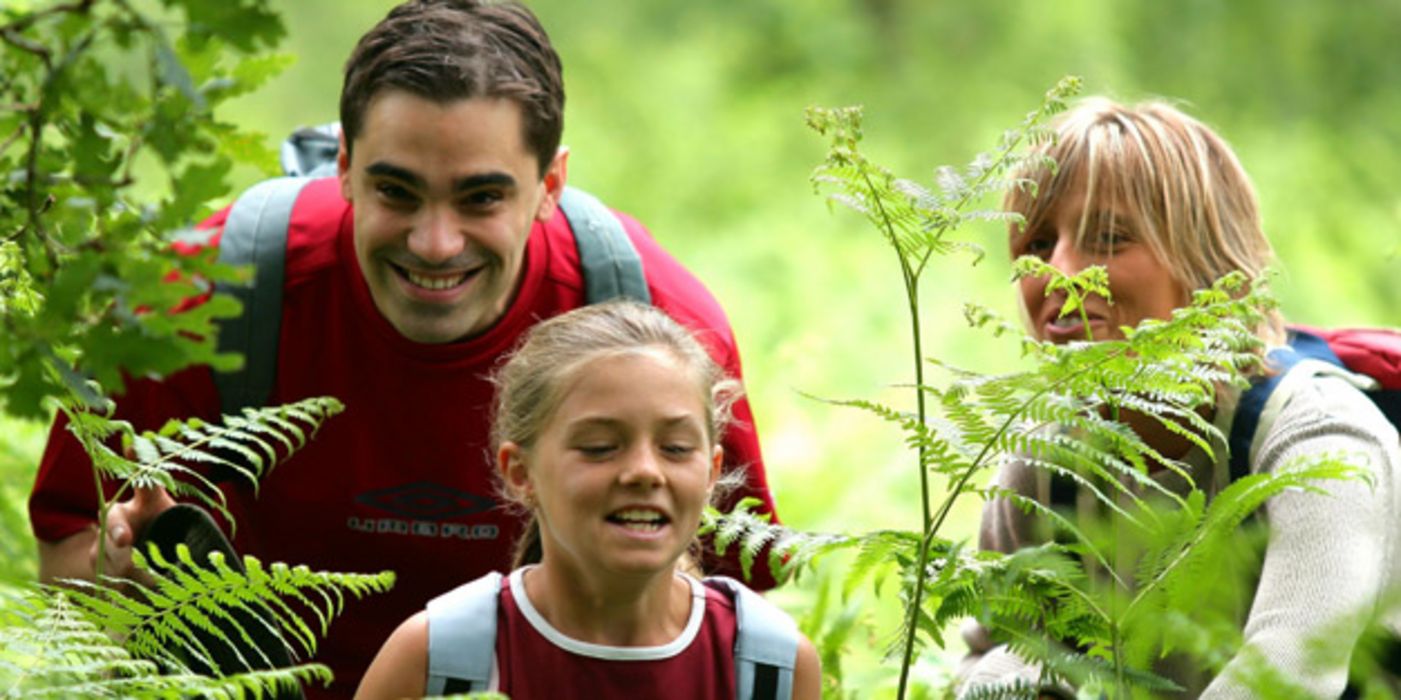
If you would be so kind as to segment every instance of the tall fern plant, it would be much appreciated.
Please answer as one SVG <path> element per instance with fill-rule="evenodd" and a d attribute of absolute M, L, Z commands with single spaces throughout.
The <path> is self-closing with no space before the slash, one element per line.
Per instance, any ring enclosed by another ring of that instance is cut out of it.
<path fill-rule="evenodd" d="M 897 256 L 910 322 L 915 386 L 925 387 L 921 324 L 919 284 L 933 257 L 962 249 L 977 251 L 966 244 L 950 240 L 949 235 L 970 220 L 1006 219 L 1005 213 L 974 208 L 990 194 L 1007 188 L 1006 173 L 1016 172 L 1028 156 L 1018 149 L 1025 142 L 1038 142 L 1048 137 L 1041 124 L 1050 116 L 1064 109 L 1064 100 L 1079 90 L 1079 79 L 1070 78 L 1052 88 L 1040 108 L 1026 116 L 1019 128 L 1005 133 L 996 154 L 979 156 L 962 173 L 949 166 L 938 170 L 937 191 L 900 178 L 866 158 L 858 148 L 862 134 L 859 110 L 809 110 L 808 126 L 829 139 L 828 157 L 813 176 L 816 184 L 835 190 L 830 198 L 859 212 L 882 234 Z M 915 647 L 914 631 L 918 625 L 928 567 L 929 546 L 976 467 L 971 465 L 954 483 L 943 503 L 931 513 L 930 467 L 935 463 L 939 445 L 917 436 L 916 450 L 922 512 L 920 545 L 915 556 L 915 579 L 909 602 L 898 695 L 904 696 Z M 921 429 L 928 424 L 927 391 L 916 390 L 916 420 Z"/>
<path fill-rule="evenodd" d="M 847 595 L 864 582 L 897 572 L 904 616 L 890 653 L 899 659 L 898 698 L 911 692 L 910 671 L 923 644 L 944 645 L 943 631 L 958 618 L 974 617 L 1021 656 L 1041 663 L 1038 682 L 1017 681 L 975 692 L 974 697 L 1034 696 L 1039 685 L 1064 681 L 1120 697 L 1174 687 L 1150 671 L 1153 661 L 1174 643 L 1156 629 L 1170 615 L 1192 608 L 1191 581 L 1225 548 L 1240 522 L 1266 499 L 1286 488 L 1314 488 L 1318 479 L 1356 477 L 1356 470 L 1336 460 L 1302 465 L 1238 481 L 1210 500 L 1185 465 L 1158 452 L 1122 421 L 1132 412 L 1212 453 L 1225 439 L 1203 415 L 1222 385 L 1241 385 L 1260 360 L 1260 344 L 1253 331 L 1271 301 L 1262 285 L 1247 285 L 1239 274 L 1224 277 L 1166 320 L 1150 320 L 1116 340 L 1062 346 L 1033 340 L 984 308 L 969 305 L 965 314 L 973 327 L 1017 338 L 1032 368 L 1004 375 L 985 375 L 922 356 L 918 283 L 939 255 L 977 248 L 949 237 L 966 222 L 1014 220 L 1016 215 L 977 208 L 989 196 L 1011 187 L 1033 187 L 1012 174 L 1039 163 L 1034 146 L 1052 137 L 1043 125 L 1079 86 L 1068 78 L 1049 91 L 1041 106 L 1004 136 L 996 153 L 978 156 L 966 169 L 940 168 L 933 189 L 896 177 L 860 153 L 861 115 L 858 109 L 813 109 L 808 124 L 829 139 L 829 153 L 813 179 L 835 201 L 859 212 L 896 253 L 909 312 L 915 376 L 913 413 L 863 399 L 833 402 L 871 412 L 899 426 L 915 452 L 921 506 L 918 529 L 850 535 L 798 533 L 769 523 L 743 507 L 712 522 L 718 549 L 740 546 L 743 562 L 752 562 L 767 546 L 773 570 L 790 573 L 835 550 L 857 550 L 843 583 Z M 974 551 L 941 535 L 956 502 L 969 495 L 1004 499 L 1055 526 L 1066 537 L 1010 555 Z M 1114 535 L 1102 538 L 1075 519 L 1027 495 L 985 483 L 988 470 L 1008 459 L 1019 459 L 1089 494 L 1114 521 Z M 1095 267 L 1068 276 L 1034 258 L 1015 261 L 1014 276 L 1048 276 L 1048 289 L 1066 294 L 1065 314 L 1083 313 L 1086 297 L 1109 295 L 1106 271 Z M 1185 496 L 1148 474 L 1161 467 L 1189 484 Z M 1123 542 L 1143 541 L 1135 557 L 1125 559 Z M 926 380 L 926 366 L 945 378 L 939 384 Z M 933 480 L 945 485 L 937 499 Z"/>

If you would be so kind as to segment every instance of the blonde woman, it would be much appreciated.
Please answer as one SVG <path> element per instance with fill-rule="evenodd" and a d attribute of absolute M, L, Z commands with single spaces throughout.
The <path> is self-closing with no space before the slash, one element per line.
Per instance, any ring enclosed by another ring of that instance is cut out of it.
<path fill-rule="evenodd" d="M 1233 271 L 1257 280 L 1272 258 L 1252 184 L 1228 144 L 1204 124 L 1166 103 L 1152 102 L 1129 106 L 1094 97 L 1061 115 L 1055 126 L 1059 139 L 1045 149 L 1060 166 L 1030 172 L 1038 194 L 1018 190 L 1008 197 L 1007 208 L 1026 217 L 1010 230 L 1011 256 L 1033 255 L 1068 273 L 1096 264 L 1107 268 L 1112 300 L 1092 297 L 1086 304 L 1087 323 L 1077 314 L 1062 316 L 1063 295 L 1046 293 L 1046 279 L 1028 278 L 1018 284 L 1029 334 L 1056 343 L 1120 338 L 1120 328 L 1153 318 L 1163 319 L 1188 302 L 1190 293 Z M 1253 698 L 1242 680 L 1264 663 L 1302 691 L 1320 697 L 1337 697 L 1347 686 L 1347 656 L 1317 665 L 1308 643 L 1324 637 L 1347 650 L 1359 640 L 1360 626 L 1338 625 L 1351 615 L 1370 615 L 1401 579 L 1401 493 L 1395 484 L 1401 464 L 1396 430 L 1361 391 L 1370 380 L 1341 370 L 1318 368 L 1295 382 L 1275 419 L 1263 427 L 1247 460 L 1250 473 L 1266 473 L 1299 460 L 1342 455 L 1371 475 L 1374 484 L 1354 481 L 1326 483 L 1327 494 L 1287 492 L 1268 500 L 1263 511 L 1269 539 L 1243 622 L 1244 647 L 1221 667 L 1204 668 L 1166 662 L 1157 670 L 1186 688 L 1181 697 Z M 1186 465 L 1197 487 L 1212 495 L 1230 481 L 1226 445 L 1218 445 L 1214 457 L 1149 418 L 1129 416 L 1126 421 L 1155 450 Z M 1040 671 L 989 639 L 982 629 L 966 633 L 972 652 L 962 675 L 961 691 L 1018 678 L 1034 682 Z M 1008 502 L 996 499 L 985 507 L 979 543 L 985 548 L 1009 552 L 1036 542 L 1038 523 Z M 999 485 L 1046 502 L 1052 501 L 1047 475 L 1013 459 L 997 475 Z M 1208 418 L 1230 435 L 1240 391 L 1223 386 Z M 1268 347 L 1286 342 L 1282 318 L 1272 313 L 1256 331 Z M 1211 581 L 1200 582 L 1204 597 L 1221 590 Z M 1169 485 L 1170 472 L 1152 475 Z M 1046 687 L 1048 696 L 1070 690 Z M 1394 616 L 1387 626 L 1401 630 Z"/>

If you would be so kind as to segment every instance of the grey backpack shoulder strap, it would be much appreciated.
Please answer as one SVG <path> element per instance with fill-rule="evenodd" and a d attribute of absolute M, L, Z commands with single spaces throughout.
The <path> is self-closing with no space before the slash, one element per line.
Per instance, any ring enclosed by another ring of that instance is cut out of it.
<path fill-rule="evenodd" d="M 727 577 L 715 576 L 705 578 L 706 584 L 728 592 L 735 602 L 738 628 L 736 637 L 735 658 L 736 700 L 786 700 L 792 697 L 794 669 L 799 641 L 799 634 L 795 621 L 784 612 L 738 581 Z"/>
<path fill-rule="evenodd" d="M 271 395 L 277 363 L 288 226 L 294 204 L 310 178 L 284 177 L 259 183 L 240 196 L 230 209 L 219 243 L 219 261 L 226 264 L 254 266 L 255 279 L 248 285 L 219 284 L 216 290 L 237 297 L 244 306 L 241 316 L 221 322 L 218 341 L 219 352 L 237 352 L 245 358 L 243 368 L 232 372 L 214 372 L 223 414 L 237 414 L 242 407 L 262 407 Z"/>
<path fill-rule="evenodd" d="M 640 257 L 617 217 L 592 194 L 566 186 L 559 204 L 569 223 L 577 245 L 585 286 L 586 303 L 591 304 L 622 297 L 647 304 L 651 303 Z"/>
<path fill-rule="evenodd" d="M 339 121 L 317 126 L 298 128 L 280 145 L 279 160 L 284 173 L 292 176 L 317 177 L 333 176 L 337 174 L 337 160 L 341 127 Z"/>
<path fill-rule="evenodd" d="M 497 613 L 502 574 L 493 572 L 431 600 L 427 605 L 428 625 L 428 667 L 427 694 L 433 696 L 486 690 L 490 681 L 495 655 Z"/>

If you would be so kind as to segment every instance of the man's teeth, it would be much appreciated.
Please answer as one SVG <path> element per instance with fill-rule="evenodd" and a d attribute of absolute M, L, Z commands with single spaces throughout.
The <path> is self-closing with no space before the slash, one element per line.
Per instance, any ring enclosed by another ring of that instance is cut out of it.
<path fill-rule="evenodd" d="M 452 276 L 447 276 L 431 277 L 418 274 L 412 271 L 406 271 L 406 275 L 409 281 L 416 286 L 432 290 L 440 290 L 452 288 L 462 283 L 468 274 L 464 273 Z"/>
<path fill-rule="evenodd" d="M 1052 322 L 1052 326 L 1059 328 L 1069 328 L 1080 324 L 1080 317 L 1066 316 L 1056 318 Z"/>

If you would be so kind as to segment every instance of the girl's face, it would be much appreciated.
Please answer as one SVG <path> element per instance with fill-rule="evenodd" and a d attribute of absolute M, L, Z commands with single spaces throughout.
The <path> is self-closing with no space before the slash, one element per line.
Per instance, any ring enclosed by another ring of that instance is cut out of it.
<path fill-rule="evenodd" d="M 1121 326 L 1133 327 L 1148 318 L 1167 319 L 1174 309 L 1187 303 L 1187 292 L 1153 252 L 1133 223 L 1137 219 L 1119 202 L 1096 202 L 1094 211 L 1087 211 L 1084 178 L 1060 196 L 1036 227 L 1029 227 L 1011 239 L 1011 257 L 1026 255 L 1038 257 L 1066 273 L 1074 273 L 1092 265 L 1106 266 L 1113 303 L 1097 296 L 1086 299 L 1087 329 L 1078 312 L 1062 319 L 1060 311 L 1066 300 L 1064 293 L 1045 294 L 1047 278 L 1024 278 L 1018 282 L 1031 333 L 1037 339 L 1063 343 L 1075 340 L 1122 339 Z M 1076 238 L 1083 216 L 1085 224 L 1085 237 L 1077 244 Z"/>
<path fill-rule="evenodd" d="M 707 407 L 694 372 L 665 351 L 651 350 L 595 359 L 580 367 L 535 445 L 527 451 L 512 443 L 502 444 L 500 459 L 508 482 L 523 493 L 539 517 L 545 566 L 565 566 L 569 571 L 631 574 L 668 572 L 692 541 L 722 463 L 722 451 L 707 434 Z"/>

